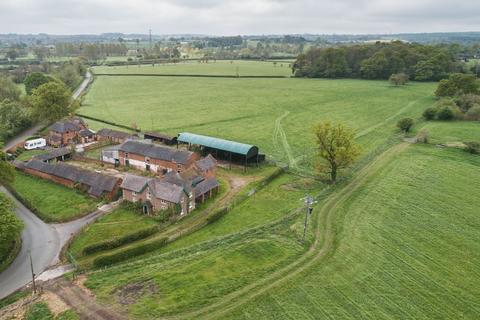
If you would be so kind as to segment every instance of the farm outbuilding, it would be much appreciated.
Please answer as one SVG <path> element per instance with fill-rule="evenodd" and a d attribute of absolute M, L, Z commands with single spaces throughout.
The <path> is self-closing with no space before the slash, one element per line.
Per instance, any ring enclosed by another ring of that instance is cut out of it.
<path fill-rule="evenodd" d="M 231 162 L 241 163 L 246 166 L 250 163 L 258 164 L 259 162 L 264 160 L 264 155 L 260 155 L 258 147 L 253 145 L 228 140 L 185 132 L 179 134 L 178 141 L 180 143 L 188 144 L 190 146 L 199 146 L 203 152 L 211 154 L 217 159 L 227 160 Z"/>
<path fill-rule="evenodd" d="M 172 145 L 177 144 L 177 137 L 168 135 L 166 134 L 153 131 L 149 131 L 151 132 L 145 132 L 144 135 L 144 139 L 153 140 L 151 141 L 159 142 L 163 143 L 167 145 Z"/>

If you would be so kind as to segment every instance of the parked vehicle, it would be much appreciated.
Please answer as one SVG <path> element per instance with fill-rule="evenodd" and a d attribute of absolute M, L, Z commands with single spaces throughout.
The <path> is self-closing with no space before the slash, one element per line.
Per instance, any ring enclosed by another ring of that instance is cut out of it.
<path fill-rule="evenodd" d="M 40 139 L 35 139 L 26 141 L 24 145 L 24 149 L 29 150 L 37 149 L 46 147 L 46 140 L 43 138 L 38 138 Z"/>

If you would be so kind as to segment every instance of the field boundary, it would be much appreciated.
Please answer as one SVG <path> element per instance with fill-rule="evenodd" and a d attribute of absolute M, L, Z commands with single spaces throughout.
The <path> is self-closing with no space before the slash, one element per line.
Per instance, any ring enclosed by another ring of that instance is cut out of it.
<path fill-rule="evenodd" d="M 115 74 L 101 73 L 95 73 L 95 76 L 107 76 L 118 77 L 131 76 L 154 77 L 183 77 L 206 78 L 235 78 L 258 79 L 281 79 L 292 78 L 289 76 L 279 76 L 257 75 L 249 75 L 251 76 L 245 75 L 223 75 L 193 74 L 160 74 L 138 73 L 119 73 Z"/>

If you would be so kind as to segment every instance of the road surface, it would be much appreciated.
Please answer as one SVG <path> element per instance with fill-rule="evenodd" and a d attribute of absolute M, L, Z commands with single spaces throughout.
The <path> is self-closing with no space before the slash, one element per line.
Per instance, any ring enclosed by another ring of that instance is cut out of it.
<path fill-rule="evenodd" d="M 62 248 L 73 234 L 77 232 L 85 225 L 89 223 L 101 215 L 111 210 L 112 206 L 105 206 L 94 212 L 80 219 L 67 223 L 50 225 L 45 223 L 13 197 L 6 189 L 0 186 L 0 192 L 3 192 L 13 199 L 17 206 L 15 211 L 17 215 L 24 223 L 25 227 L 22 233 L 22 247 L 20 252 L 14 261 L 5 271 L 0 274 L 0 299 L 8 295 L 27 284 L 31 281 L 30 254 L 31 253 L 33 264 L 35 274 L 39 275 L 49 267 L 59 263 L 59 255 Z M 40 129 L 41 124 L 25 131 L 7 143 L 4 150 L 8 149 L 12 146 L 20 142 Z M 80 86 L 74 93 L 73 97 L 77 98 L 86 87 L 91 79 L 91 73 L 87 72 L 85 79 Z"/>

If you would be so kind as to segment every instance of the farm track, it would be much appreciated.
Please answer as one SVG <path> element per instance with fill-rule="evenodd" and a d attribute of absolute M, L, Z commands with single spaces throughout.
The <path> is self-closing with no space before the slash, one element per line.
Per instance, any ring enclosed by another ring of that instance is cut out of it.
<path fill-rule="evenodd" d="M 60 279 L 48 287 L 47 290 L 58 296 L 79 315 L 81 320 L 85 319 L 102 320 L 126 319 L 126 318 L 103 306 L 98 305 L 92 297 L 81 289 L 81 288 L 64 279 Z"/>
<path fill-rule="evenodd" d="M 289 167 L 294 169 L 298 169 L 297 161 L 293 155 L 291 147 L 288 142 L 286 134 L 280 122 L 291 113 L 287 110 L 284 114 L 275 120 L 275 126 L 273 136 L 273 143 L 275 148 L 279 151 L 283 150 L 287 156 Z M 281 146 L 279 145 L 279 141 L 283 145 Z"/>
<path fill-rule="evenodd" d="M 321 208 L 317 216 L 317 221 L 313 244 L 310 247 L 299 259 L 287 266 L 271 274 L 262 280 L 244 287 L 239 290 L 226 295 L 218 302 L 194 311 L 173 316 L 165 317 L 162 319 L 190 319 L 194 318 L 215 319 L 257 297 L 264 293 L 301 274 L 320 261 L 332 250 L 335 235 L 333 229 L 333 223 L 335 216 L 336 209 L 352 195 L 361 186 L 382 167 L 398 154 L 405 150 L 409 144 L 404 142 L 392 147 L 373 160 L 369 165 L 362 169 L 356 177 L 347 185 L 337 192 L 333 193 Z"/>

